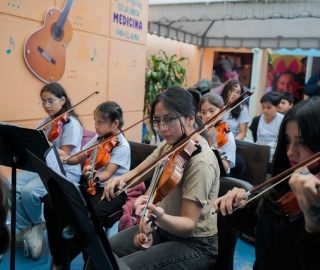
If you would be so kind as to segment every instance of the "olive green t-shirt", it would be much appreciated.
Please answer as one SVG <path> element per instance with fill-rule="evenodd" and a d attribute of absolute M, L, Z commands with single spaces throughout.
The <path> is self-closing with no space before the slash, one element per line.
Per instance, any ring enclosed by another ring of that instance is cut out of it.
<path fill-rule="evenodd" d="M 178 184 L 168 195 L 164 197 L 162 201 L 157 203 L 157 205 L 163 208 L 165 213 L 174 216 L 181 216 L 182 199 L 185 198 L 199 203 L 202 208 L 200 216 L 196 227 L 191 236 L 192 237 L 202 237 L 211 236 L 217 233 L 217 215 L 213 215 L 213 202 L 217 197 L 219 189 L 219 184 L 220 172 L 218 163 L 216 157 L 205 139 L 202 139 L 199 143 L 201 147 L 201 152 L 188 159 L 184 168 L 182 178 Z M 151 163 L 158 159 L 164 152 L 168 151 L 171 147 L 164 140 L 159 146 L 147 159 Z"/>

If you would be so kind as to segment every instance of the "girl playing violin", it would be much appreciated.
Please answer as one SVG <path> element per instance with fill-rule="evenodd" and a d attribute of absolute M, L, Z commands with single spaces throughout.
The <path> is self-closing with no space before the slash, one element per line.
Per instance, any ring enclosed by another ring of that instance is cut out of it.
<path fill-rule="evenodd" d="M 105 183 L 113 177 L 122 175 L 130 170 L 131 156 L 130 145 L 121 132 L 124 121 L 121 108 L 117 103 L 110 101 L 101 103 L 94 111 L 94 118 L 96 134 L 87 144 L 83 146 L 83 149 L 87 149 L 97 142 L 110 137 L 110 141 L 117 141 L 110 146 L 108 142 L 100 144 L 97 148 L 89 151 L 85 151 L 68 159 L 64 156 L 60 157 L 62 161 L 70 165 L 80 164 L 87 160 L 84 164 L 83 174 L 87 181 L 95 179 L 95 184 L 96 194 L 90 197 L 92 205 L 96 212 L 99 219 L 102 223 L 106 217 L 117 211 L 122 209 L 127 197 L 125 192 L 120 195 L 111 202 L 105 201 L 99 203 L 103 192 Z M 61 234 L 57 224 L 55 222 L 54 214 L 51 203 L 47 202 L 44 209 L 45 218 L 47 223 L 47 227 L 50 249 L 56 269 L 59 269 L 62 263 L 62 247 Z M 94 161 L 91 159 L 96 149 L 98 152 Z M 72 257 L 75 257 L 81 250 L 74 250 Z M 116 135 L 116 137 L 111 136 Z"/>
<path fill-rule="evenodd" d="M 30 255 L 32 259 L 37 260 L 41 254 L 42 246 L 42 235 L 45 224 L 42 218 L 42 204 L 41 199 L 48 193 L 42 182 L 38 174 L 32 172 L 24 171 L 17 174 L 17 186 L 16 201 L 17 205 L 16 218 L 16 229 L 21 232 L 17 236 L 17 242 L 23 241 L 26 256 Z M 40 122 L 40 126 L 71 108 L 71 102 L 64 88 L 59 83 L 51 83 L 44 86 L 40 94 L 42 107 L 49 116 Z M 76 153 L 80 150 L 83 130 L 81 125 L 75 113 L 71 111 L 68 119 L 62 127 L 61 134 L 51 141 L 57 148 L 60 155 L 68 155 Z M 81 174 L 81 169 L 80 165 L 76 166 L 72 166 L 65 164 L 64 167 L 68 180 L 74 182 L 79 182 Z M 11 178 L 9 178 L 9 184 L 11 184 Z"/>
<path fill-rule="evenodd" d="M 209 128 L 208 133 L 209 143 L 212 148 L 219 148 L 218 150 L 220 154 L 224 153 L 225 156 L 222 157 L 222 163 L 225 171 L 228 177 L 230 174 L 230 169 L 234 167 L 235 165 L 236 146 L 235 141 L 233 134 L 229 129 L 226 123 L 220 120 L 214 127 Z M 218 114 L 223 105 L 223 101 L 222 97 L 215 93 L 206 93 L 200 100 L 199 104 L 199 108 L 203 123 L 206 122 L 213 117 Z M 223 125 L 222 129 L 219 127 Z"/>
<path fill-rule="evenodd" d="M 146 206 L 152 214 L 156 216 L 156 224 L 158 228 L 153 234 L 153 245 L 144 251 L 139 251 L 134 243 L 134 235 L 139 230 L 138 225 L 124 230 L 110 238 L 110 243 L 113 251 L 131 269 L 175 269 L 179 268 L 190 269 L 209 269 L 213 267 L 217 256 L 218 246 L 216 217 L 210 215 L 212 204 L 218 194 L 219 180 L 219 168 L 215 155 L 204 138 L 196 133 L 192 140 L 197 141 L 201 148 L 200 152 L 191 156 L 186 162 L 181 179 L 171 192 L 158 203 L 145 205 L 146 197 L 140 197 L 136 200 L 141 204 L 137 207 L 136 214 L 139 215 Z M 181 87 L 175 86 L 163 91 L 157 96 L 151 107 L 150 121 L 153 131 L 156 127 L 164 140 L 152 154 L 137 167 L 124 175 L 114 178 L 106 183 L 102 198 L 112 202 L 115 198 L 114 189 L 119 188 L 134 176 L 138 174 L 154 161 L 158 161 L 161 155 L 173 147 L 181 140 L 193 132 L 200 123 L 197 114 L 194 100 L 191 94 Z"/>
<path fill-rule="evenodd" d="M 227 112 L 224 116 L 224 119 L 227 123 L 235 137 L 235 139 L 242 140 L 245 138 L 247 130 L 247 126 L 250 119 L 248 109 L 245 105 L 240 104 L 240 105 L 231 110 L 227 110 Z M 241 95 L 244 93 L 244 89 L 239 80 L 230 80 L 225 86 L 222 91 L 221 95 L 223 99 L 227 104 L 236 100 Z M 238 99 L 238 104 L 241 102 L 243 98 Z"/>
<path fill-rule="evenodd" d="M 248 229 L 256 227 L 255 245 L 256 259 L 253 269 L 319 269 L 320 263 L 320 199 L 318 189 L 320 181 L 310 174 L 306 175 L 306 172 L 316 173 L 320 171 L 320 162 L 316 161 L 307 167 L 300 167 L 291 177 L 289 182 L 285 180 L 271 189 L 261 196 L 245 205 L 248 199 L 244 199 L 245 190 L 234 188 L 225 195 L 217 199 L 214 203 L 215 209 L 219 207 L 221 212 L 230 224 L 240 230 Z M 320 98 L 312 98 L 300 102 L 287 112 L 282 122 L 279 133 L 277 146 L 274 156 L 272 167 L 272 176 L 277 175 L 298 164 L 320 151 Z M 281 209 L 277 200 L 289 192 L 291 187 L 302 212 L 294 218 L 289 218 Z M 233 208 L 243 207 L 234 212 Z"/>

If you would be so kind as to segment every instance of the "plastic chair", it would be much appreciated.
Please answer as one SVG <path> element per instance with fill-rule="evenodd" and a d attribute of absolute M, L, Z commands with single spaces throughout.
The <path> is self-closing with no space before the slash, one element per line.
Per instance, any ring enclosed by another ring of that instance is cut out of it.
<path fill-rule="evenodd" d="M 266 180 L 267 173 L 269 164 L 270 154 L 270 146 L 266 145 L 261 145 L 246 141 L 240 140 L 236 140 L 236 167 L 232 168 L 230 172 L 232 177 L 238 178 L 248 182 L 255 186 L 259 185 Z"/>
<path fill-rule="evenodd" d="M 228 225 L 224 217 L 221 213 L 218 213 L 218 220 L 217 224 L 218 228 L 218 241 L 219 247 L 218 252 L 218 256 L 214 270 L 233 270 L 234 253 L 237 241 L 239 235 L 239 231 L 235 228 Z M 220 177 L 220 187 L 218 197 L 225 195 L 226 193 L 234 187 L 243 188 L 246 190 L 250 190 L 253 186 L 251 184 L 245 181 L 231 177 Z"/>
<path fill-rule="evenodd" d="M 132 169 L 139 165 L 142 161 L 146 159 L 157 147 L 156 146 L 138 142 L 128 141 L 131 149 L 131 164 L 130 169 Z"/>
<path fill-rule="evenodd" d="M 157 147 L 157 146 L 141 143 L 130 141 L 129 142 L 131 150 L 131 165 L 130 169 L 132 169 L 136 167 L 137 166 L 149 156 Z M 148 178 L 150 179 L 145 180 L 146 189 L 149 187 L 150 183 L 150 182 L 152 178 Z"/>

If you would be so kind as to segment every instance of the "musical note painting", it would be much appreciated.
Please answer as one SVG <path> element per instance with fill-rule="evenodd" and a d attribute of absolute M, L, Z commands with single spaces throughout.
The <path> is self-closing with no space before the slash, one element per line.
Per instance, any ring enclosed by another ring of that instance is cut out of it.
<path fill-rule="evenodd" d="M 15 46 L 14 40 L 13 40 L 12 36 L 10 36 L 9 45 L 9 47 L 6 51 L 7 54 L 11 54 L 12 50 Z"/>
<path fill-rule="evenodd" d="M 47 83 L 59 81 L 63 75 L 65 70 L 66 56 L 66 51 L 68 43 L 71 41 L 73 33 L 72 25 L 71 24 L 67 17 L 74 1 L 72 0 L 66 0 L 65 4 L 61 12 L 58 8 L 52 8 L 48 10 L 45 16 L 44 25 L 39 29 L 32 33 L 27 39 L 24 46 L 24 58 L 27 65 L 31 72 L 39 79 Z"/>

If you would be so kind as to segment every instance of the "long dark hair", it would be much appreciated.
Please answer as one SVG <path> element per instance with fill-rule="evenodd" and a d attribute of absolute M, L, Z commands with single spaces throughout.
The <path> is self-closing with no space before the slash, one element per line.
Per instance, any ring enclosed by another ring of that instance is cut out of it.
<path fill-rule="evenodd" d="M 221 95 L 224 101 L 226 102 L 226 101 L 230 95 L 229 94 L 231 90 L 232 92 L 233 87 L 235 84 L 239 84 L 241 89 L 241 96 L 244 92 L 244 90 L 242 85 L 240 81 L 238 80 L 230 80 L 224 87 L 222 91 Z M 243 107 L 241 104 L 240 106 L 236 106 L 230 113 L 232 117 L 233 118 L 237 119 L 239 116 Z M 242 97 L 238 99 L 237 104 L 241 103 L 243 99 L 243 97 Z"/>
<path fill-rule="evenodd" d="M 283 172 L 291 167 L 287 153 L 287 149 L 286 126 L 289 121 L 294 121 L 297 123 L 301 136 L 306 148 L 308 148 L 311 152 L 316 153 L 320 151 L 320 120 L 319 116 L 320 112 L 320 97 L 313 97 L 300 102 L 292 107 L 284 117 L 280 127 L 277 145 L 274 155 L 271 173 L 273 177 Z M 274 208 L 274 201 L 280 197 L 284 193 L 288 191 L 289 187 L 286 180 L 284 181 L 269 192 L 265 194 L 263 200 L 260 201 L 258 213 L 261 213 L 267 209 Z"/>
<path fill-rule="evenodd" d="M 162 102 L 165 108 L 176 116 L 184 116 L 186 117 L 191 116 L 195 116 L 195 120 L 194 129 L 198 128 L 201 124 L 201 120 L 197 117 L 197 111 L 195 101 L 192 95 L 188 91 L 183 88 L 179 86 L 173 86 L 163 91 L 159 94 L 157 96 L 153 102 L 151 106 L 150 118 L 151 128 L 156 138 L 156 131 L 152 124 L 154 119 L 155 107 L 157 103 Z M 186 134 L 182 124 L 181 126 L 182 134 Z M 182 121 L 179 119 L 178 117 L 179 121 Z"/>
<path fill-rule="evenodd" d="M 43 87 L 40 93 L 40 98 L 43 92 L 48 92 L 54 95 L 60 99 L 64 97 L 66 101 L 65 102 L 61 110 L 54 116 L 57 116 L 65 112 L 71 108 L 72 107 L 70 99 L 67 94 L 67 93 L 63 87 L 58 83 L 54 82 L 46 85 Z M 80 122 L 78 116 L 74 111 L 75 110 L 72 110 L 68 113 L 78 119 L 79 123 Z"/>
<path fill-rule="evenodd" d="M 306 100 L 300 102 L 293 106 L 287 113 L 284 117 L 279 131 L 277 146 L 275 152 L 272 165 L 272 175 L 274 176 L 291 167 L 287 155 L 286 145 L 287 141 L 286 139 L 285 128 L 288 121 L 293 121 L 297 122 L 300 133 L 304 143 L 307 148 L 311 151 L 315 153 L 320 151 L 320 117 L 319 119 L 320 111 L 320 97 L 313 97 Z"/>

